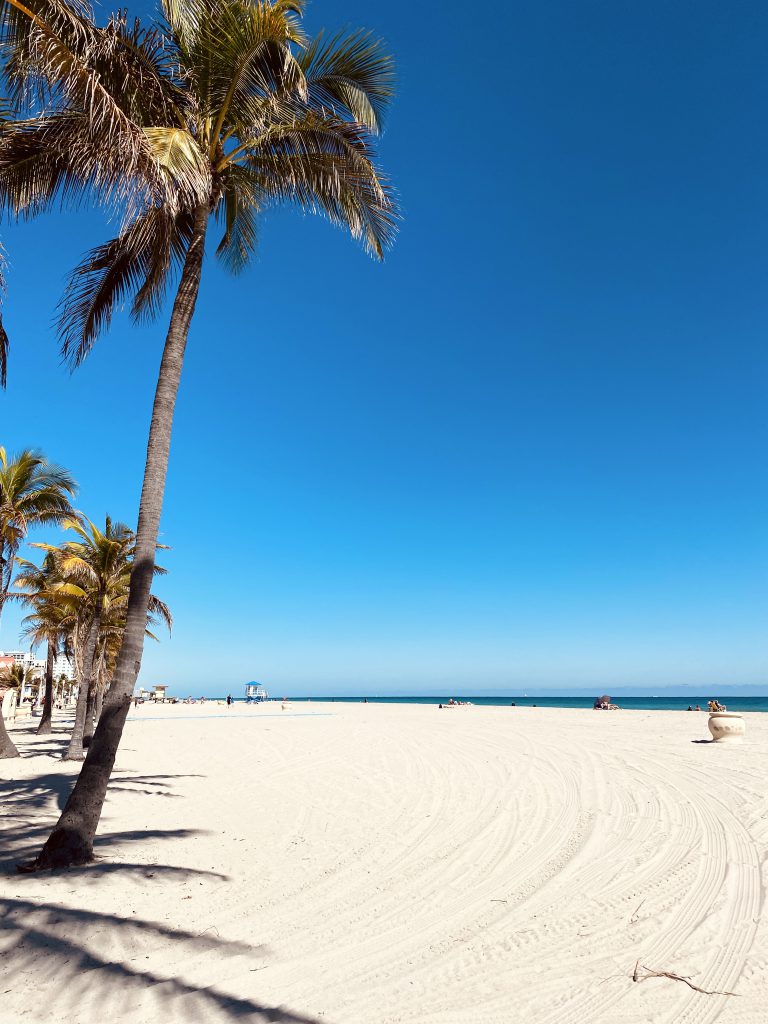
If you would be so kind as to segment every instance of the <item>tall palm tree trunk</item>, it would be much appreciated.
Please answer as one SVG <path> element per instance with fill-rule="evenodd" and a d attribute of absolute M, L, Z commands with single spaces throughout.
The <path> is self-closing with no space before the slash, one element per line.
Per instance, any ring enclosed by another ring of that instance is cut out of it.
<path fill-rule="evenodd" d="M 94 697 L 92 723 L 91 734 L 86 736 L 87 740 L 86 746 L 89 746 L 93 735 L 93 731 L 98 723 L 102 713 L 105 687 L 103 673 L 103 669 L 106 653 L 106 646 L 104 643 L 99 658 L 99 664 L 94 681 Z"/>
<path fill-rule="evenodd" d="M 64 759 L 69 760 L 84 760 L 84 737 L 89 704 L 92 712 L 91 694 L 93 678 L 96 644 L 100 627 L 101 615 L 97 612 L 90 627 L 83 656 L 83 671 L 81 676 L 76 708 L 75 719 L 69 743 Z"/>
<path fill-rule="evenodd" d="M 189 328 L 192 320 L 200 284 L 208 213 L 208 206 L 199 206 L 195 212 L 192 236 L 174 303 L 160 367 L 151 420 L 130 584 L 125 631 L 113 679 L 104 701 L 102 714 L 77 781 L 58 822 L 37 859 L 26 867 L 31 870 L 87 863 L 93 859 L 93 843 L 141 662 L 169 454 L 173 418 Z"/>
<path fill-rule="evenodd" d="M 95 672 L 92 671 L 86 706 L 86 710 L 83 733 L 83 748 L 86 749 L 90 746 L 94 733 L 94 723 L 96 699 L 96 691 Z"/>
<path fill-rule="evenodd" d="M 45 675 L 45 683 L 44 704 L 41 718 L 36 731 L 38 735 L 43 734 L 50 734 L 52 730 L 53 685 L 55 650 L 55 644 L 50 640 L 47 641 L 47 651 Z"/>

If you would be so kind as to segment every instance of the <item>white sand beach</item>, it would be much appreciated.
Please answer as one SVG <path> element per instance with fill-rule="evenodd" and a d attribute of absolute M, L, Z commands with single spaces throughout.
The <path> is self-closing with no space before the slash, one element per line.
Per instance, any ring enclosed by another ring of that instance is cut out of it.
<path fill-rule="evenodd" d="M 25 724 L 13 731 L 26 757 L 0 763 L 0 1021 L 68 1024 L 236 1021 L 341 1024 L 757 1024 L 768 1021 L 768 929 L 761 916 L 768 845 L 768 715 L 748 715 L 744 747 L 707 743 L 706 713 L 606 712 L 517 708 L 311 704 L 261 706 L 143 707 L 131 713 L 102 824 L 98 864 L 83 870 L 17 877 L 12 864 L 34 853 L 55 818 L 73 768 L 57 760 L 64 733 L 36 740 Z M 697 987 L 736 995 L 704 994 L 675 979 L 631 980 L 637 962 L 650 969 L 688 976 Z"/>

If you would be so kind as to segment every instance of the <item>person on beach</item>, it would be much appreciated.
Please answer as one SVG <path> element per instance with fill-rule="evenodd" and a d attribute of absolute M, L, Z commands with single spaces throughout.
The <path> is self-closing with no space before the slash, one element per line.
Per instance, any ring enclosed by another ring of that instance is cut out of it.
<path fill-rule="evenodd" d="M 232 702 L 232 698 L 231 694 L 229 694 L 226 699 L 227 707 L 231 707 L 230 706 Z"/>

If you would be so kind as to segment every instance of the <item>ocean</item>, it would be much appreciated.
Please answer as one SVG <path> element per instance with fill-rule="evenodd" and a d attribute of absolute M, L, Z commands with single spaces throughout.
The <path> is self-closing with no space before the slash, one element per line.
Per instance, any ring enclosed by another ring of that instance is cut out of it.
<path fill-rule="evenodd" d="M 293 702 L 321 702 L 360 703 L 366 698 L 369 703 L 390 704 L 418 704 L 435 705 L 446 702 L 451 696 L 456 700 L 465 700 L 475 705 L 508 707 L 512 704 L 529 707 L 578 708 L 592 708 L 595 697 L 539 696 L 511 695 L 507 696 L 465 696 L 458 692 L 451 692 L 443 696 L 377 696 L 373 695 L 347 696 L 287 697 Z M 707 702 L 711 699 L 717 699 L 732 712 L 768 712 L 768 696 L 741 696 L 712 692 L 714 693 L 679 696 L 626 697 L 613 695 L 613 701 L 623 708 L 637 710 L 686 710 L 689 704 L 694 707 L 699 704 L 702 710 L 707 711 Z"/>

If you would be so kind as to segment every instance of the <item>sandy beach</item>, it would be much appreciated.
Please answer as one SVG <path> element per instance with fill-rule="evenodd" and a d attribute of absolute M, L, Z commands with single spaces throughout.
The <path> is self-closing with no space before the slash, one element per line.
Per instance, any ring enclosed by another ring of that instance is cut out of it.
<path fill-rule="evenodd" d="M 457 708 L 313 703 L 257 706 L 144 706 L 131 713 L 98 840 L 98 863 L 89 868 L 37 876 L 15 876 L 14 862 L 34 854 L 53 821 L 75 768 L 57 760 L 65 733 L 38 740 L 24 723 L 12 732 L 26 757 L 0 763 L 0 1020 L 65 1024 L 267 1021 L 289 1024 L 597 1024 L 758 1024 L 768 1020 L 768 930 L 761 915 L 768 840 L 768 794 L 765 783 L 768 716 L 747 716 L 747 742 L 743 747 L 707 743 L 706 713 L 606 712 L 521 708 Z M 650 969 L 686 976 L 707 995 L 671 978 L 631 979 L 637 962 Z"/>

